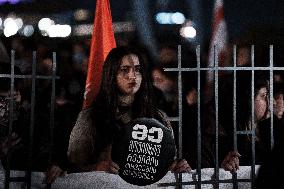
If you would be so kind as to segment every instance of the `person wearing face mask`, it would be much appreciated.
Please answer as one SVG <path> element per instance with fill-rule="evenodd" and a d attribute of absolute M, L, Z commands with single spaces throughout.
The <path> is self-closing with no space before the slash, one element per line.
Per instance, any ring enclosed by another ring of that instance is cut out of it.
<path fill-rule="evenodd" d="M 166 114 L 157 109 L 152 98 L 152 88 L 151 83 L 147 74 L 146 65 L 138 51 L 125 47 L 118 47 L 111 50 L 104 63 L 101 86 L 98 95 L 93 104 L 91 109 L 84 110 L 80 113 L 70 136 L 69 142 L 68 155 L 70 161 L 81 171 L 104 171 L 110 173 L 118 174 L 119 166 L 111 160 L 111 155 L 113 140 L 121 128 L 134 119 L 142 117 L 154 118 L 163 123 L 166 127 L 171 128 L 170 123 L 166 118 Z M 192 170 L 186 160 L 182 160 L 173 162 L 172 166 L 168 168 L 175 172 L 186 172 Z"/>

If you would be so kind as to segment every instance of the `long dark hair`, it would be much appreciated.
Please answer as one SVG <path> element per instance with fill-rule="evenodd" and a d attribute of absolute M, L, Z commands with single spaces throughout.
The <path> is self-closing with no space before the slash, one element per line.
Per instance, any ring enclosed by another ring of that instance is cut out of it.
<path fill-rule="evenodd" d="M 122 62 L 122 58 L 127 55 L 132 54 L 136 55 L 139 59 L 140 65 L 140 71 L 142 76 L 142 80 L 141 85 L 139 89 L 135 95 L 135 98 L 132 107 L 133 112 L 132 113 L 133 118 L 142 117 L 154 117 L 156 110 L 156 106 L 153 101 L 152 94 L 152 84 L 150 80 L 149 72 L 142 56 L 136 49 L 125 47 L 118 47 L 111 50 L 106 58 L 104 64 L 102 77 L 101 86 L 97 97 L 93 104 L 94 119 L 96 119 L 95 124 L 96 129 L 101 129 L 104 134 L 109 133 L 115 126 L 115 114 L 118 107 L 118 98 L 119 90 L 117 85 L 116 78 L 118 71 Z M 98 127 L 97 122 L 101 122 Z"/>
<path fill-rule="evenodd" d="M 242 71 L 244 72 L 240 73 L 238 79 L 239 81 L 237 89 L 237 120 L 239 129 L 243 130 L 248 129 L 244 127 L 247 127 L 249 122 L 253 120 L 251 120 L 252 110 L 252 104 L 255 101 L 251 101 L 251 72 Z M 265 73 L 261 72 L 255 72 L 254 81 L 254 100 L 258 94 L 259 90 L 264 87 L 268 88 L 268 80 Z"/>

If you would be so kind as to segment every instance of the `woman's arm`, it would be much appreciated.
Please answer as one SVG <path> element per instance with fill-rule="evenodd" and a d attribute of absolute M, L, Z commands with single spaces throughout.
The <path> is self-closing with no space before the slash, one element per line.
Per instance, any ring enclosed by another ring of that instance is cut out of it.
<path fill-rule="evenodd" d="M 82 167 L 87 164 L 90 160 L 93 154 L 94 148 L 94 129 L 92 125 L 91 112 L 90 108 L 89 110 L 84 110 L 79 113 L 76 123 L 70 135 L 69 142 L 69 144 L 67 154 L 69 161 L 77 167 Z"/>

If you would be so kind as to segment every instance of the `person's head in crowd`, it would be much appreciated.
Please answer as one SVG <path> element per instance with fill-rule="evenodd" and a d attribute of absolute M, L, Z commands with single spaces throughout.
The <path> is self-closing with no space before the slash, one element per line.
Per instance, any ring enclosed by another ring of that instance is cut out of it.
<path fill-rule="evenodd" d="M 283 95 L 283 93 L 284 95 L 283 90 L 284 92 L 282 84 L 277 84 L 275 83 L 273 87 L 273 114 L 279 119 L 281 119 L 283 115 L 284 109 L 284 102 Z"/>
<path fill-rule="evenodd" d="M 277 83 L 283 83 L 284 82 L 283 77 L 283 71 L 274 71 L 273 78 L 274 82 Z"/>
<path fill-rule="evenodd" d="M 159 60 L 161 67 L 177 67 L 177 49 L 168 45 L 169 46 L 164 46 L 160 49 L 159 54 Z"/>
<path fill-rule="evenodd" d="M 254 120 L 252 120 L 252 116 L 251 111 L 252 111 L 251 92 L 251 74 L 250 72 L 246 72 L 244 71 L 240 76 L 237 81 L 237 100 L 237 119 L 241 126 L 244 127 L 250 127 L 245 129 L 251 129 L 252 124 L 247 124 L 252 122 L 256 123 L 267 118 L 268 118 L 269 112 L 268 99 L 268 81 L 266 76 L 264 73 L 258 72 L 255 73 L 254 86 Z"/>
<path fill-rule="evenodd" d="M 192 87 L 187 90 L 185 96 L 186 94 L 186 102 L 188 106 L 191 106 L 196 104 L 197 102 L 197 94 L 198 96 L 196 88 Z"/>
<path fill-rule="evenodd" d="M 78 42 L 74 44 L 72 50 L 72 62 L 73 68 L 77 71 L 85 73 L 86 67 L 86 66 L 82 64 L 86 64 L 86 61 L 88 61 L 88 59 L 87 55 L 86 50 L 83 45 L 83 44 Z"/>
<path fill-rule="evenodd" d="M 37 70 L 40 74 L 47 75 L 51 75 L 52 71 L 52 66 L 53 60 L 52 58 L 53 56 L 51 51 L 46 51 L 45 53 L 41 54 L 41 57 L 39 59 L 39 64 Z"/>
<path fill-rule="evenodd" d="M 114 116 L 119 106 L 123 106 L 133 104 L 134 110 L 134 117 L 139 116 L 153 116 L 153 104 L 151 96 L 152 96 L 152 87 L 148 73 L 146 65 L 143 60 L 139 52 L 134 49 L 132 49 L 125 47 L 118 47 L 111 50 L 106 59 L 104 64 L 101 85 L 100 90 L 98 94 L 96 102 L 103 105 L 105 109 L 109 110 L 110 116 Z"/>
<path fill-rule="evenodd" d="M 234 45 L 236 45 L 236 65 L 240 67 L 246 67 L 251 66 L 251 44 L 247 42 L 239 41 L 238 40 L 233 42 L 232 43 L 228 49 L 227 50 L 227 55 L 225 61 L 229 61 L 230 62 L 229 64 L 233 65 L 234 63 L 234 58 L 233 60 L 234 54 Z"/>
<path fill-rule="evenodd" d="M 86 76 L 87 74 L 88 68 L 89 58 L 87 57 L 86 56 L 83 60 L 81 68 L 81 70 Z"/>
<path fill-rule="evenodd" d="M 160 90 L 164 93 L 170 93 L 174 91 L 175 91 L 176 85 L 175 81 L 174 76 L 172 73 L 166 72 L 160 67 L 156 67 L 152 69 L 152 74 L 153 84 L 156 88 Z"/>
<path fill-rule="evenodd" d="M 239 46 L 237 50 L 237 66 L 242 66 L 240 67 L 247 66 L 251 65 L 251 60 L 250 47 L 247 45 L 242 45 L 244 46 Z"/>

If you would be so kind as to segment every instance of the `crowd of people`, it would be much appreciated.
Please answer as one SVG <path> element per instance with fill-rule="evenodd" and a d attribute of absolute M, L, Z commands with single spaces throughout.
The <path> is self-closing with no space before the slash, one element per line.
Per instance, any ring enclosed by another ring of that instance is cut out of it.
<path fill-rule="evenodd" d="M 25 170 L 32 165 L 32 170 L 46 172 L 46 182 L 51 183 L 59 176 L 66 172 L 101 171 L 117 174 L 120 167 L 111 159 L 111 150 L 114 139 L 126 124 L 137 117 L 150 117 L 158 120 L 173 131 L 173 136 L 176 142 L 177 150 L 182 149 L 183 158 L 175 160 L 168 169 L 176 173 L 187 172 L 197 167 L 198 158 L 197 140 L 201 139 L 201 168 L 219 166 L 230 172 L 236 172 L 241 165 L 261 164 L 265 161 L 273 148 L 271 136 L 270 112 L 273 111 L 273 129 L 274 142 L 276 146 L 280 145 L 281 138 L 279 134 L 283 124 L 284 100 L 283 77 L 281 72 L 274 72 L 273 89 L 273 110 L 269 107 L 269 72 L 263 71 L 255 71 L 253 89 L 251 85 L 252 76 L 250 71 L 238 71 L 236 78 L 236 124 L 233 118 L 234 113 L 233 72 L 228 72 L 221 74 L 219 79 L 218 122 L 216 122 L 217 103 L 214 94 L 211 100 L 205 102 L 205 93 L 201 92 L 201 129 L 201 136 L 197 135 L 198 126 L 197 99 L 197 82 L 196 73 L 192 72 L 183 73 L 182 85 L 183 89 L 182 140 L 183 144 L 182 148 L 178 148 L 179 131 L 178 124 L 168 121 L 168 117 L 178 116 L 178 90 L 177 73 L 164 71 L 163 67 L 177 67 L 177 56 L 176 49 L 169 46 L 161 47 L 159 60 L 155 64 L 145 51 L 139 52 L 139 48 L 123 47 L 114 48 L 108 55 L 104 64 L 101 86 L 97 97 L 90 109 L 81 111 L 88 63 L 88 49 L 85 44 L 80 42 L 58 48 L 57 61 L 58 66 L 57 75 L 61 76 L 56 82 L 55 114 L 54 135 L 51 147 L 50 120 L 50 93 L 52 85 L 51 80 L 36 80 L 36 97 L 33 136 L 32 154 L 30 157 L 30 133 L 31 101 L 30 97 L 31 85 L 31 79 L 15 79 L 14 95 L 10 89 L 10 78 L 0 78 L 0 152 L 1 162 L 5 168 L 8 162 L 7 156 L 9 152 L 11 169 Z M 18 38 L 11 42 L 11 48 L 16 50 L 15 74 L 30 74 L 32 66 L 32 48 L 28 49 Z M 36 47 L 37 57 L 37 75 L 51 75 L 52 69 L 52 55 L 49 49 L 40 44 Z M 10 74 L 11 65 L 9 55 L 4 47 L 0 47 L 0 74 Z M 237 57 L 237 66 L 247 67 L 251 65 L 249 49 L 245 46 L 240 48 Z M 9 133 L 9 101 L 13 98 L 14 105 L 12 133 Z M 215 134 L 216 123 L 218 123 L 218 159 L 216 163 L 216 155 Z M 183 67 L 193 67 L 197 64 L 193 52 L 188 59 L 193 61 Z M 204 76 L 200 87 L 206 86 Z M 28 165 L 28 158 L 32 159 L 32 164 Z M 253 142 L 255 151 L 251 150 Z"/>

